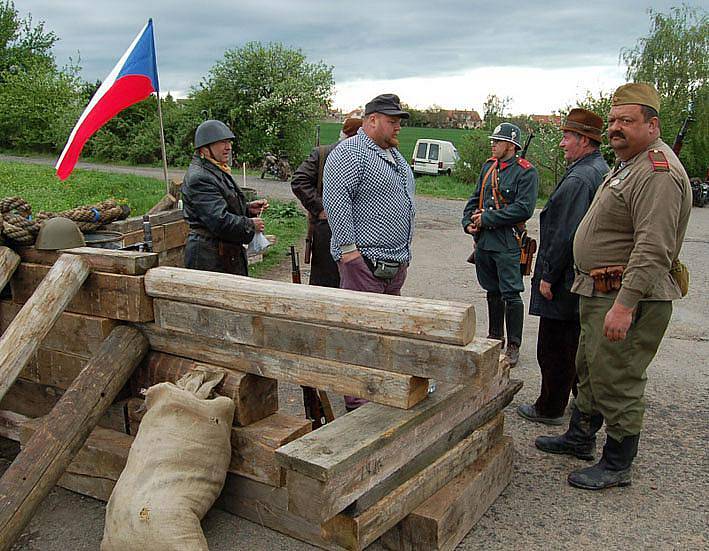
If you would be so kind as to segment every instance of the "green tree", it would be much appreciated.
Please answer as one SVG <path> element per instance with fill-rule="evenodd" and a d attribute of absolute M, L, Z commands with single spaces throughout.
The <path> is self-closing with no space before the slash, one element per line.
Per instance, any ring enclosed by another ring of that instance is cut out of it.
<path fill-rule="evenodd" d="M 22 19 L 11 0 L 0 1 L 0 74 L 9 71 L 13 73 L 36 68 L 39 63 L 50 67 L 54 67 L 54 59 L 50 49 L 58 39 L 55 33 L 45 31 L 43 21 L 33 25 L 31 14 Z"/>
<path fill-rule="evenodd" d="M 688 109 L 692 105 L 695 127 L 691 127 L 680 158 L 691 176 L 704 176 L 709 165 L 709 16 L 704 9 L 682 5 L 664 14 L 650 9 L 650 33 L 645 37 L 641 38 L 633 48 L 621 50 L 620 58 L 627 64 L 627 76 L 630 80 L 653 83 L 661 97 L 661 116 L 663 136 L 671 144 L 687 113 Z"/>
<path fill-rule="evenodd" d="M 286 48 L 283 44 L 251 42 L 241 48 L 226 51 L 222 60 L 216 63 L 200 86 L 191 92 L 196 112 L 207 111 L 212 117 L 228 123 L 236 135 L 236 161 L 258 162 L 266 151 L 285 151 L 295 166 L 312 144 L 315 125 L 325 112 L 330 102 L 334 86 L 332 68 L 321 63 L 308 63 L 302 51 Z"/>
<path fill-rule="evenodd" d="M 489 94 L 486 99 L 483 105 L 483 110 L 484 128 L 491 132 L 506 116 L 506 113 L 511 102 L 511 97 L 500 97 L 495 94 Z"/>

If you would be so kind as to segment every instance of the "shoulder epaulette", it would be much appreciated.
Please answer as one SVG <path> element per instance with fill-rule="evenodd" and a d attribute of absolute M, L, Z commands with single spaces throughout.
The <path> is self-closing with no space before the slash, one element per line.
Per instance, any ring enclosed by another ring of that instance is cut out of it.
<path fill-rule="evenodd" d="M 663 152 L 654 148 L 653 150 L 648 151 L 648 157 L 653 167 L 653 172 L 669 172 L 670 168 L 667 158 Z"/>
<path fill-rule="evenodd" d="M 517 161 L 518 165 L 520 165 L 525 170 L 533 167 L 533 165 L 526 159 L 522 158 L 518 158 Z"/>

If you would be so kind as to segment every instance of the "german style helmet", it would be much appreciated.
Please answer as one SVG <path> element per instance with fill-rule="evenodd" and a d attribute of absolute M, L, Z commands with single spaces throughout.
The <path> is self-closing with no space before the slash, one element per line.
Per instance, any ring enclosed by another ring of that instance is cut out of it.
<path fill-rule="evenodd" d="M 55 250 L 66 249 L 85 246 L 85 240 L 81 231 L 76 223 L 68 218 L 60 217 L 54 217 L 46 220 L 42 223 L 35 242 L 35 248 L 39 250 Z"/>
<path fill-rule="evenodd" d="M 199 125 L 195 132 L 194 145 L 195 149 L 226 139 L 234 139 L 235 136 L 228 126 L 222 122 L 217 120 L 207 120 Z"/>
<path fill-rule="evenodd" d="M 521 142 L 521 131 L 519 127 L 511 123 L 503 122 L 496 127 L 489 138 L 492 140 L 504 141 L 513 143 L 518 149 L 522 149 Z"/>

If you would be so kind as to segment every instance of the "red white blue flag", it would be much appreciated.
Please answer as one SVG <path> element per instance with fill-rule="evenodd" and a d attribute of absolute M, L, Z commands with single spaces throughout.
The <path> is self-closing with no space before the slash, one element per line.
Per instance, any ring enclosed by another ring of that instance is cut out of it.
<path fill-rule="evenodd" d="M 71 173 L 85 144 L 91 136 L 109 120 L 125 108 L 145 99 L 153 92 L 159 93 L 158 73 L 152 19 L 150 19 L 140 32 L 94 95 L 75 126 L 55 167 L 59 178 L 64 181 Z"/>

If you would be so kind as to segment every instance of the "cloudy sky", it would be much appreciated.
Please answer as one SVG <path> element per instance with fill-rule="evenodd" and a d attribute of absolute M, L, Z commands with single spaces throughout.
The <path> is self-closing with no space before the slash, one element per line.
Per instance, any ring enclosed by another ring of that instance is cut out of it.
<path fill-rule="evenodd" d="M 161 89 L 183 97 L 230 48 L 236 48 L 251 40 L 280 42 L 301 49 L 311 61 L 320 61 L 333 66 L 336 85 L 335 106 L 347 110 L 361 105 L 380 92 L 397 92 L 405 103 L 422 108 L 436 104 L 444 107 L 480 110 L 488 93 L 512 97 L 512 113 L 548 113 L 573 103 L 587 91 L 610 90 L 624 81 L 625 67 L 619 64 L 619 50 L 634 46 L 638 38 L 649 33 L 648 7 L 664 12 L 681 1 L 619 0 L 566 1 L 450 0 L 329 1 L 321 0 L 208 0 L 201 2 L 158 0 L 15 0 L 15 6 L 24 17 L 31 12 L 34 22 L 42 21 L 61 38 L 54 50 L 59 65 L 78 58 L 85 80 L 103 79 L 150 16 L 154 19 Z"/>

